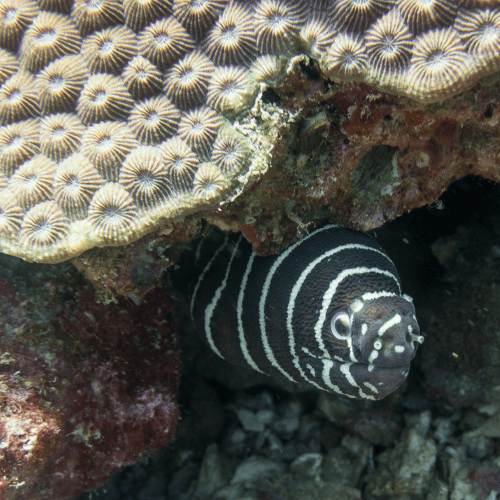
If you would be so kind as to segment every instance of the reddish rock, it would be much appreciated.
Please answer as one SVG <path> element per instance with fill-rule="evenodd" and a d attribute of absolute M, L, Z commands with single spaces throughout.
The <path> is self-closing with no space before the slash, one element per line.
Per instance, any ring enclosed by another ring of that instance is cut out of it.
<path fill-rule="evenodd" d="M 467 479 L 477 488 L 478 496 L 481 500 L 486 500 L 489 496 L 491 492 L 500 490 L 500 469 L 491 467 L 475 467 L 468 470 Z"/>
<path fill-rule="evenodd" d="M 92 249 L 73 259 L 73 263 L 93 284 L 103 301 L 114 301 L 115 293 L 129 298 L 133 301 L 138 302 L 149 292 L 155 289 L 159 284 L 165 269 L 175 262 L 183 249 L 183 244 L 189 241 L 200 232 L 201 225 L 199 220 L 183 219 L 183 223 L 172 226 L 167 226 L 151 234 L 147 235 L 131 245 L 118 247 Z"/>
<path fill-rule="evenodd" d="M 412 209 L 436 202 L 452 182 L 471 174 L 500 182 L 497 160 L 500 150 L 500 101 L 500 82 L 494 77 L 482 80 L 472 89 L 446 101 L 425 105 L 377 91 L 364 84 L 350 83 L 336 87 L 320 79 L 310 79 L 297 67 L 288 84 L 275 92 L 281 99 L 280 108 L 295 114 L 295 125 L 285 123 L 272 153 L 274 160 L 273 167 L 234 201 L 208 217 L 215 224 L 241 230 L 259 252 L 264 254 L 278 252 L 295 236 L 310 230 L 319 222 L 328 219 L 358 230 L 374 229 Z M 313 141 L 314 130 L 318 134 Z"/>
<path fill-rule="evenodd" d="M 93 288 L 83 281 L 75 270 L 69 265 L 44 267 L 22 263 L 18 272 L 11 272 L 4 267 L 0 279 L 0 353 L 0 499 L 62 499 L 71 498 L 87 489 L 101 485 L 115 467 L 133 463 L 143 454 L 167 444 L 174 432 L 178 416 L 176 401 L 180 365 L 176 347 L 176 329 L 167 318 L 171 304 L 161 291 L 150 293 L 140 305 L 121 299 L 116 304 L 105 305 L 96 303 Z"/>

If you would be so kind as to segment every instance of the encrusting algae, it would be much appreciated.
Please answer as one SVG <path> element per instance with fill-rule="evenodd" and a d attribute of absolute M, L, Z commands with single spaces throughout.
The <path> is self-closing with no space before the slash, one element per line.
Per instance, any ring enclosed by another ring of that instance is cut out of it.
<path fill-rule="evenodd" d="M 440 101 L 470 87 L 477 80 L 500 69 L 500 0 L 365 0 L 258 0 L 251 2 L 232 0 L 146 0 L 80 0 L 55 2 L 44 0 L 0 0 L 0 251 L 34 261 L 60 262 L 95 246 L 121 245 L 135 240 L 173 218 L 212 207 L 242 189 L 253 171 L 262 171 L 273 140 L 252 141 L 241 124 L 251 121 L 250 111 L 265 89 L 284 77 L 290 58 L 302 54 L 314 59 L 323 76 L 337 82 L 364 82 L 379 90 L 425 103 Z"/>

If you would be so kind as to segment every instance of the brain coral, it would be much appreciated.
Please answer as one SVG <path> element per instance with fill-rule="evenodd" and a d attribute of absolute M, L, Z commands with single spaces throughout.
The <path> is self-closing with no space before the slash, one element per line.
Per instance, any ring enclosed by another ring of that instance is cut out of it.
<path fill-rule="evenodd" d="M 249 134 L 250 112 L 266 86 L 273 86 L 285 73 L 289 59 L 301 53 L 316 60 L 320 72 L 333 81 L 362 81 L 380 90 L 426 103 L 453 96 L 485 75 L 500 69 L 500 0 L 211 0 L 0 0 L 0 250 L 30 260 L 56 263 L 92 247 L 130 243 L 170 219 L 211 207 L 241 190 L 252 174 L 262 172 L 271 145 Z"/>

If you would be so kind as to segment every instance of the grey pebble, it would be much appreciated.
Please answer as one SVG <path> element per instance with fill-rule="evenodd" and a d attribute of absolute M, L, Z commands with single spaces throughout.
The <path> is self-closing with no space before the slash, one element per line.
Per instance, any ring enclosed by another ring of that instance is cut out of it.
<path fill-rule="evenodd" d="M 308 479 L 314 479 L 318 480 L 321 472 L 321 465 L 323 460 L 323 456 L 318 453 L 306 453 L 296 458 L 292 463 L 290 467 L 291 472 L 295 478 Z"/>
<path fill-rule="evenodd" d="M 263 410 L 253 411 L 245 408 L 241 408 L 236 410 L 236 414 L 241 424 L 246 431 L 253 432 L 261 432 L 270 424 L 271 424 L 276 417 L 275 413 L 271 410 L 261 409 Z"/>
<path fill-rule="evenodd" d="M 371 493 L 375 496 L 393 495 L 400 491 L 410 495 L 422 495 L 427 493 L 434 478 L 434 470 L 437 453 L 437 446 L 433 439 L 423 437 L 417 429 L 413 428 L 404 432 L 403 436 L 395 447 L 384 452 L 377 458 L 378 465 L 376 471 L 369 475 L 368 482 Z"/>
<path fill-rule="evenodd" d="M 194 494 L 200 498 L 205 498 L 210 497 L 216 491 L 229 484 L 231 476 L 231 469 L 229 461 L 219 450 L 217 444 L 212 444 L 206 449 L 201 466 Z"/>
<path fill-rule="evenodd" d="M 230 484 L 241 483 L 243 484 L 248 488 L 258 481 L 268 478 L 270 478 L 277 474 L 285 471 L 285 464 L 267 458 L 256 456 L 251 456 L 240 463 L 237 467 Z"/>

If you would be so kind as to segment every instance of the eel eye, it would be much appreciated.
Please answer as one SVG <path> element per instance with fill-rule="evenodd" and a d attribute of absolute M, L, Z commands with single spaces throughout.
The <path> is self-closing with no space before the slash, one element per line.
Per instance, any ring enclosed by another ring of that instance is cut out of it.
<path fill-rule="evenodd" d="M 349 316 L 346 312 L 339 312 L 332 318 L 331 325 L 331 330 L 333 335 L 340 340 L 344 340 L 350 337 L 351 333 L 351 320 Z"/>

